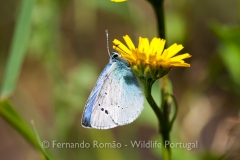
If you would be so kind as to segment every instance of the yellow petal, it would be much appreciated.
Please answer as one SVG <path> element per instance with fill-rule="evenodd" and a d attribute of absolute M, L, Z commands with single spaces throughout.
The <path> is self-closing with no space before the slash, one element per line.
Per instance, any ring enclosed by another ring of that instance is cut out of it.
<path fill-rule="evenodd" d="M 127 54 L 131 55 L 131 51 L 123 44 L 118 40 L 116 39 L 115 38 L 113 42 L 115 45 L 114 44 L 113 48 L 115 51 L 117 47 L 118 48 L 123 52 L 127 53 Z"/>
<path fill-rule="evenodd" d="M 167 54 L 168 56 L 169 50 L 167 49 L 165 49 L 162 54 L 161 57 L 161 59 L 165 59 L 163 60 L 167 59 Z"/>
<path fill-rule="evenodd" d="M 191 55 L 187 53 L 184 54 L 180 55 L 179 55 L 172 58 L 171 57 L 171 61 L 175 61 L 184 59 L 192 57 L 191 56 Z"/>
<path fill-rule="evenodd" d="M 111 2 L 124 2 L 128 0 L 126 0 L 111 0 Z"/>
<path fill-rule="evenodd" d="M 176 43 L 172 44 L 169 48 L 168 46 L 167 50 L 172 50 L 178 45 Z"/>
<path fill-rule="evenodd" d="M 137 54 L 139 59 L 143 61 L 147 61 L 146 58 L 147 60 L 146 54 L 138 51 Z"/>
<path fill-rule="evenodd" d="M 147 52 L 149 48 L 149 42 L 147 38 L 145 38 L 139 37 L 139 43 L 138 50 L 141 52 Z"/>
<path fill-rule="evenodd" d="M 184 63 L 184 60 L 178 60 L 176 61 L 167 61 L 166 63 L 170 64 L 183 63 Z"/>
<path fill-rule="evenodd" d="M 142 51 L 144 46 L 142 43 L 142 37 L 139 37 L 138 49 L 137 47 L 138 51 L 142 50 L 140 51 Z"/>
<path fill-rule="evenodd" d="M 162 64 L 160 63 L 166 62 L 161 58 L 159 59 L 157 59 L 157 63 Z"/>
<path fill-rule="evenodd" d="M 130 50 L 131 52 L 134 48 L 135 50 L 135 46 L 132 41 L 128 35 L 124 36 L 123 37 L 125 41 L 128 46 L 128 47 Z"/>
<path fill-rule="evenodd" d="M 162 54 L 164 47 L 166 41 L 164 39 L 160 39 L 158 46 L 157 53 L 157 58 L 156 56 L 157 61 L 161 60 L 162 58 Z"/>
<path fill-rule="evenodd" d="M 125 52 L 124 52 L 119 48 L 112 48 L 119 53 L 124 57 L 127 56 L 131 56 Z"/>
<path fill-rule="evenodd" d="M 126 55 L 123 55 L 121 56 L 129 62 L 136 62 L 136 59 L 135 59 L 131 56 L 124 54 Z"/>
<path fill-rule="evenodd" d="M 148 54 L 156 54 L 158 47 L 158 43 L 159 45 L 160 39 L 155 37 L 154 37 L 151 42 L 149 47 Z"/>
<path fill-rule="evenodd" d="M 120 53 L 122 57 L 126 59 L 128 61 L 132 61 L 130 62 L 135 61 L 137 60 L 133 57 L 133 56 L 128 54 L 125 52 L 124 52 L 119 48 L 114 48 L 116 51 Z"/>
<path fill-rule="evenodd" d="M 190 67 L 190 64 L 186 63 L 175 63 L 177 64 L 172 64 L 172 66 L 181 67 Z"/>
<path fill-rule="evenodd" d="M 137 61 L 138 57 L 138 54 L 137 49 L 133 49 L 132 52 L 133 59 L 134 57 Z"/>
<path fill-rule="evenodd" d="M 149 63 L 153 63 L 156 62 L 156 54 L 152 53 L 150 54 L 149 55 L 149 61 L 148 59 Z"/>
<path fill-rule="evenodd" d="M 183 46 L 181 45 L 174 44 L 168 48 L 169 52 L 167 56 L 167 58 L 171 58 L 172 57 L 176 54 L 181 50 L 183 49 Z"/>
<path fill-rule="evenodd" d="M 157 52 L 158 56 L 160 56 L 162 54 L 165 44 L 166 41 L 163 39 L 161 39 L 159 43 L 159 46 Z"/>

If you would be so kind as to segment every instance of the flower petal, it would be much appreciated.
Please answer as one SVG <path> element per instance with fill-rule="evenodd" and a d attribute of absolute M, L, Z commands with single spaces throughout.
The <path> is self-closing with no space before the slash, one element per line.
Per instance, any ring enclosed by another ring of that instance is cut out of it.
<path fill-rule="evenodd" d="M 114 50 L 116 50 L 119 54 L 120 52 L 121 56 L 125 57 L 132 56 L 130 55 L 125 52 L 124 52 L 119 48 L 114 48 Z"/>
<path fill-rule="evenodd" d="M 145 38 L 139 37 L 139 43 L 138 50 L 141 52 L 147 52 L 149 48 L 149 42 L 147 38 Z"/>
<path fill-rule="evenodd" d="M 151 42 L 149 47 L 148 54 L 156 54 L 158 47 L 158 43 L 159 45 L 160 39 L 155 37 L 154 37 Z"/>
<path fill-rule="evenodd" d="M 139 59 L 143 61 L 143 62 L 147 62 L 147 56 L 146 58 L 147 55 L 145 53 L 141 52 L 138 51 L 137 54 Z"/>
<path fill-rule="evenodd" d="M 126 0 L 111 0 L 111 2 L 124 2 L 128 0 Z"/>
<path fill-rule="evenodd" d="M 135 46 L 132 41 L 128 35 L 124 36 L 123 37 L 125 41 L 128 46 L 128 47 L 130 50 L 131 52 L 134 48 L 135 50 Z"/>
<path fill-rule="evenodd" d="M 162 53 L 164 48 L 165 44 L 166 41 L 163 39 L 161 39 L 158 45 L 159 45 L 158 48 L 157 53 L 159 58 L 160 55 L 161 56 Z"/>
<path fill-rule="evenodd" d="M 131 55 L 131 51 L 122 43 L 118 40 L 116 39 L 115 38 L 113 42 L 115 45 L 114 44 L 113 48 L 115 51 L 117 47 L 118 48 L 122 51 L 119 53 L 124 52 L 128 54 Z"/>
<path fill-rule="evenodd" d="M 172 64 L 172 66 L 179 67 L 190 67 L 190 64 L 186 63 L 175 63 L 177 64 Z"/>
<path fill-rule="evenodd" d="M 166 60 L 167 58 L 167 54 L 168 56 L 169 50 L 167 49 L 165 49 L 162 54 L 161 56 L 161 60 L 162 59 Z"/>
<path fill-rule="evenodd" d="M 168 72 L 170 68 L 175 66 L 178 67 L 190 67 L 190 64 L 186 63 L 185 63 L 184 59 L 191 57 L 191 55 L 187 53 L 180 55 L 175 56 L 179 51 L 183 49 L 183 46 L 175 43 L 165 50 L 164 48 L 166 40 L 154 37 L 149 44 L 149 40 L 146 38 L 139 37 L 139 43 L 137 49 L 131 39 L 128 35 L 123 36 L 123 37 L 124 41 L 125 39 L 126 45 L 115 39 L 113 42 L 115 46 L 113 46 L 114 49 L 121 54 L 123 58 L 124 58 L 129 62 L 131 67 L 135 67 L 136 72 L 138 76 L 142 77 L 143 76 L 150 78 L 156 79 L 160 78 Z M 145 74 L 145 71 L 147 73 L 149 74 Z"/>
<path fill-rule="evenodd" d="M 133 58 L 137 60 L 138 58 L 138 54 L 137 49 L 133 49 L 132 52 L 132 54 Z"/>
<path fill-rule="evenodd" d="M 183 63 L 184 63 L 184 60 L 178 60 L 176 61 L 168 61 L 165 63 L 170 64 Z"/>
<path fill-rule="evenodd" d="M 191 55 L 187 53 L 184 54 L 180 55 L 179 55 L 172 58 L 171 57 L 171 61 L 176 61 L 188 58 L 192 57 L 191 56 Z"/>
<path fill-rule="evenodd" d="M 157 53 L 157 58 L 156 56 L 157 61 L 158 61 L 162 59 L 163 59 L 162 56 L 162 54 L 164 47 L 166 41 L 164 39 L 160 39 L 158 46 Z"/>
<path fill-rule="evenodd" d="M 183 46 L 181 45 L 177 45 L 176 43 L 174 44 L 168 48 L 169 52 L 167 56 L 167 58 L 171 58 L 172 57 L 176 54 L 181 50 L 183 49 Z"/>

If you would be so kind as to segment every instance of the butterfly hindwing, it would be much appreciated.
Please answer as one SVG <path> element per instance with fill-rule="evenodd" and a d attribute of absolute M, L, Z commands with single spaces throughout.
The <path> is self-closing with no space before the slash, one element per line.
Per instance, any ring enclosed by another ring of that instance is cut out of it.
<path fill-rule="evenodd" d="M 119 60 L 116 59 L 110 67 L 108 72 L 104 75 L 102 85 L 99 90 L 98 95 L 95 97 L 95 101 L 93 105 L 92 112 L 90 120 L 91 125 L 93 128 L 104 129 L 112 128 L 117 126 L 126 124 L 130 123 L 136 119 L 142 111 L 143 107 L 143 95 L 136 77 L 135 76 L 127 65 Z"/>

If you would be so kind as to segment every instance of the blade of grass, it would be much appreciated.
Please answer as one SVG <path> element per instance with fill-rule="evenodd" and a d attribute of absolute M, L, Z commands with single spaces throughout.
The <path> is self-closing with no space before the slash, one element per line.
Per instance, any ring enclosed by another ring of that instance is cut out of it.
<path fill-rule="evenodd" d="M 34 147 L 43 155 L 44 159 L 48 160 L 52 160 L 53 159 L 48 152 L 48 151 L 43 148 L 41 142 L 40 138 L 34 125 L 33 126 L 33 130 L 24 120 L 17 112 L 7 99 L 1 99 L 0 102 L 0 116 L 2 117 L 15 129 Z"/>
<path fill-rule="evenodd" d="M 35 2 L 35 0 L 22 0 L 19 14 L 18 15 L 13 37 L 12 42 L 10 49 L 10 52 L 5 71 L 4 76 L 3 83 L 0 96 L 2 97 L 6 97 L 10 95 L 13 91 L 15 87 L 21 68 L 22 63 L 23 61 L 27 46 L 27 43 L 29 38 L 31 26 L 32 13 Z"/>
<path fill-rule="evenodd" d="M 31 123 L 33 130 L 34 135 L 38 143 L 39 148 L 40 146 L 40 151 L 42 152 L 45 157 L 46 160 L 53 160 L 53 159 L 49 152 L 44 148 L 43 147 L 43 143 L 42 145 L 43 141 L 41 141 L 41 139 L 39 135 L 35 126 L 35 124 L 33 120 L 31 120 Z"/>
<path fill-rule="evenodd" d="M 27 124 L 16 111 L 13 107 L 9 102 L 7 99 L 1 99 L 0 102 L 0 116 L 1 116 L 15 129 L 31 144 L 35 147 L 38 148 L 38 144 L 37 141 L 34 136 L 32 130 Z"/>

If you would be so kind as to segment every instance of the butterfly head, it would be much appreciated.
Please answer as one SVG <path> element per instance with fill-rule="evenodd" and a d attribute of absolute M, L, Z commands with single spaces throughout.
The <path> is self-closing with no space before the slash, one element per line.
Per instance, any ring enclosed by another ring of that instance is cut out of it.
<path fill-rule="evenodd" d="M 110 55 L 110 62 L 114 62 L 119 61 L 127 65 L 128 67 L 129 65 L 128 61 L 121 56 L 121 54 L 116 51 L 112 51 Z"/>
<path fill-rule="evenodd" d="M 111 60 L 116 59 L 121 57 L 120 53 L 116 52 L 117 51 L 112 51 L 110 55 L 110 59 L 113 59 Z"/>
<path fill-rule="evenodd" d="M 119 61 L 127 65 L 128 67 L 129 65 L 128 61 L 121 56 L 121 54 L 116 51 L 115 50 L 110 53 L 109 48 L 108 34 L 108 30 L 104 31 L 106 32 L 107 46 L 107 50 L 110 57 L 110 63 L 114 62 Z"/>

